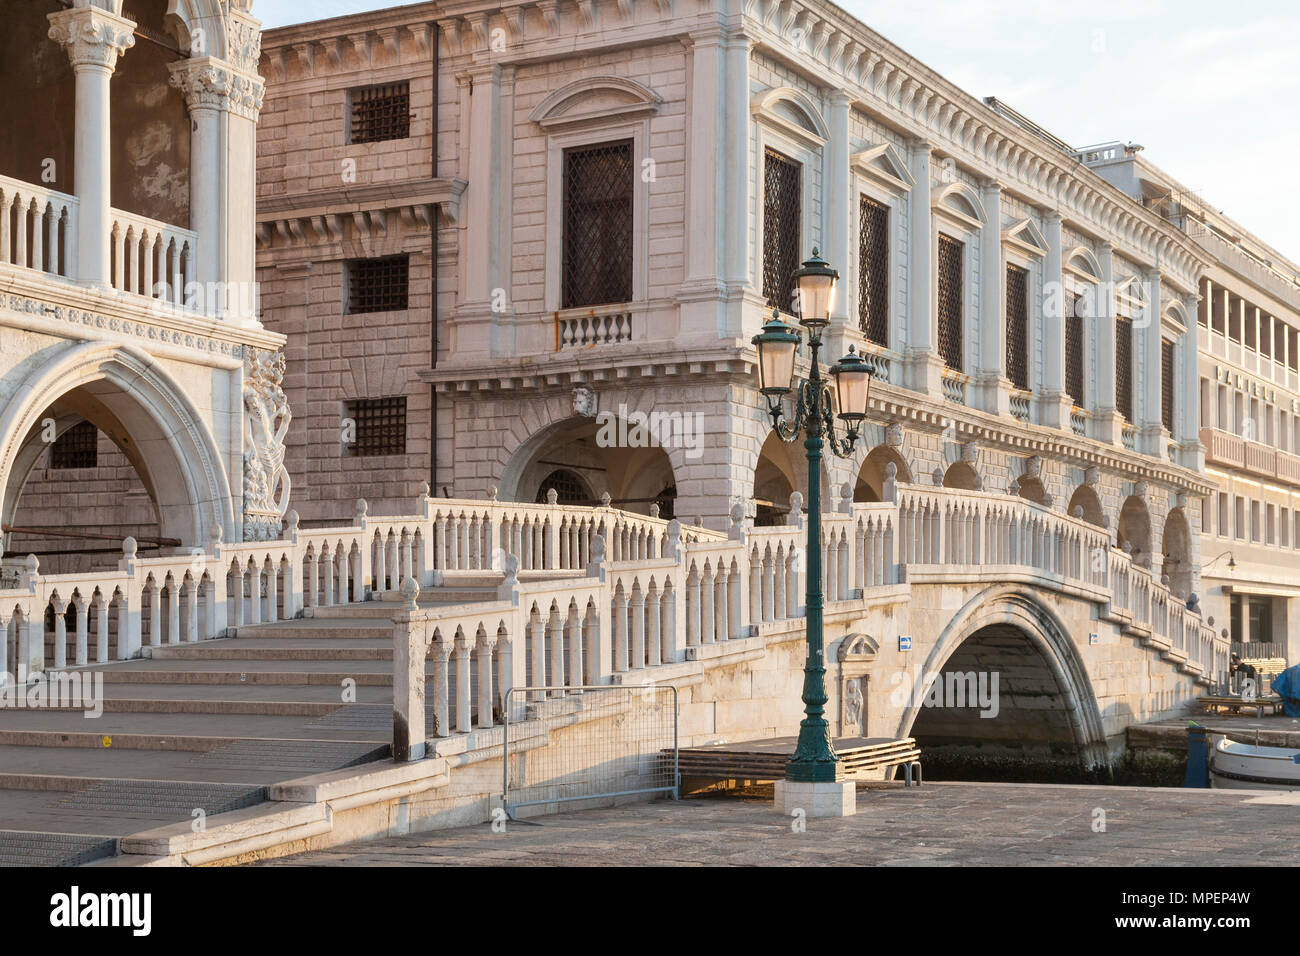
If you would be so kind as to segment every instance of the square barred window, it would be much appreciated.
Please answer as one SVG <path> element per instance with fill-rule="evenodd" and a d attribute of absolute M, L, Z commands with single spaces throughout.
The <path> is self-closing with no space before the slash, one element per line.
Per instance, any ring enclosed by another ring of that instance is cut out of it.
<path fill-rule="evenodd" d="M 765 150 L 764 165 L 763 222 L 763 293 L 768 305 L 788 314 L 793 313 L 793 274 L 800 267 L 802 170 L 800 164 L 769 148 Z"/>
<path fill-rule="evenodd" d="M 346 403 L 346 416 L 354 421 L 355 429 L 354 440 L 349 446 L 351 457 L 365 457 L 385 455 L 398 455 L 406 453 L 406 397 L 393 397 L 389 398 L 351 400 Z"/>
<path fill-rule="evenodd" d="M 50 469 L 93 468 L 97 466 L 98 429 L 91 422 L 83 421 L 71 427 L 56 439 L 51 448 Z"/>
<path fill-rule="evenodd" d="M 407 310 L 408 306 L 409 268 L 409 257 L 405 255 L 352 260 L 347 263 L 347 313 L 354 314 Z"/>
<path fill-rule="evenodd" d="M 1175 344 L 1168 340 L 1161 340 L 1161 420 L 1164 427 L 1172 434 L 1175 430 Z"/>
<path fill-rule="evenodd" d="M 963 243 L 941 234 L 938 243 L 937 271 L 938 341 L 939 352 L 946 366 L 954 371 L 964 371 L 963 340 L 963 324 L 964 316 L 963 299 L 964 259 L 965 247 Z"/>
<path fill-rule="evenodd" d="M 631 140 L 566 149 L 563 156 L 563 251 L 561 285 L 561 307 L 567 309 L 629 302 L 633 296 L 633 203 L 634 175 Z"/>
<path fill-rule="evenodd" d="M 1006 346 L 1007 374 L 1013 386 L 1021 390 L 1028 390 L 1028 325 L 1028 270 L 1014 265 L 1006 265 L 1006 317 L 1007 323 Z"/>
<path fill-rule="evenodd" d="M 355 144 L 407 138 L 410 134 L 410 98 L 408 81 L 354 89 L 349 92 L 350 112 L 349 142 Z"/>
<path fill-rule="evenodd" d="M 870 341 L 882 346 L 889 346 L 889 207 L 864 195 L 860 197 L 859 242 L 859 328 Z"/>

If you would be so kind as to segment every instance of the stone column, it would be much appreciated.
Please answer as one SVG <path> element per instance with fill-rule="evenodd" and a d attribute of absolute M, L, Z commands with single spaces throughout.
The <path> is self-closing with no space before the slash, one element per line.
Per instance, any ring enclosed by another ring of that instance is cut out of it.
<path fill-rule="evenodd" d="M 850 236 L 851 210 L 851 178 L 849 160 L 849 126 L 851 99 L 842 89 L 830 92 L 827 116 L 830 138 L 823 151 L 823 236 L 824 250 L 822 256 L 841 276 L 831 314 L 832 324 L 849 323 L 851 240 Z"/>
<path fill-rule="evenodd" d="M 995 180 L 990 180 L 983 187 L 981 198 L 986 210 L 987 221 L 981 233 L 981 292 L 979 386 L 981 393 L 979 407 L 993 414 L 1009 417 L 1011 383 L 1007 375 L 1006 352 L 1005 268 L 1002 257 L 1001 200 L 1001 185 Z"/>
<path fill-rule="evenodd" d="M 909 196 L 910 229 L 909 234 L 910 251 L 909 302 L 907 321 L 907 340 L 905 348 L 906 381 L 908 388 L 941 398 L 943 362 L 936 349 L 935 306 L 936 293 L 933 267 L 935 240 L 932 227 L 931 186 L 932 144 L 923 140 L 913 142 L 910 151 L 910 170 L 916 182 Z"/>
<path fill-rule="evenodd" d="M 1175 364 L 1182 387 L 1175 386 L 1175 439 L 1178 444 L 1179 464 L 1200 471 L 1204 469 L 1204 450 L 1199 441 L 1199 406 L 1200 396 L 1198 350 L 1198 327 L 1196 319 L 1196 303 L 1193 296 L 1192 301 L 1182 300 L 1187 318 L 1187 326 L 1179 339 Z"/>
<path fill-rule="evenodd" d="M 1064 332 L 1064 294 L 1062 264 L 1062 240 L 1061 217 L 1057 212 L 1047 214 L 1045 236 L 1048 243 L 1048 251 L 1045 257 L 1043 283 L 1043 354 L 1041 392 L 1041 420 L 1044 425 L 1068 430 L 1070 426 L 1069 414 L 1073 403 L 1071 397 L 1065 393 L 1064 368 L 1065 337 Z"/>
<path fill-rule="evenodd" d="M 1122 431 L 1123 419 L 1116 408 L 1115 396 L 1116 390 L 1115 358 L 1116 354 L 1115 301 L 1115 288 L 1113 266 L 1113 248 L 1110 243 L 1102 243 L 1096 251 L 1101 271 L 1100 284 L 1095 307 L 1096 341 L 1095 367 L 1097 371 L 1097 390 L 1094 415 L 1095 439 L 1122 447 Z"/>
<path fill-rule="evenodd" d="M 722 231 L 725 227 L 724 191 L 726 187 L 724 157 L 725 134 L 723 52 L 724 34 L 715 26 L 691 34 L 690 57 L 690 81 L 686 165 L 686 251 L 687 275 L 679 293 L 682 331 L 736 338 L 741 335 L 739 312 L 734 317 L 736 325 L 726 324 Z"/>
<path fill-rule="evenodd" d="M 748 75 L 750 38 L 742 34 L 730 37 L 725 56 L 725 81 L 726 147 L 722 161 L 725 171 L 725 275 L 729 292 L 738 291 L 749 283 L 749 250 L 748 246 L 750 129 L 752 121 L 750 116 Z"/>
<path fill-rule="evenodd" d="M 78 202 L 76 240 L 76 277 L 83 282 L 106 287 L 110 285 L 111 175 L 111 155 L 110 82 L 118 57 L 134 45 L 134 22 L 99 7 L 81 6 L 49 13 L 49 37 L 66 48 L 75 78 L 74 175 Z"/>
<path fill-rule="evenodd" d="M 190 200 L 191 228 L 198 236 L 189 272 L 200 285 L 194 304 L 211 316 L 229 318 L 252 328 L 260 328 L 255 290 L 255 214 L 253 190 L 256 168 L 256 128 L 265 87 L 256 72 L 259 42 L 248 50 L 232 51 L 230 60 L 207 56 L 181 60 L 169 65 L 171 84 L 184 94 L 192 119 Z"/>
<path fill-rule="evenodd" d="M 1166 460 L 1169 437 L 1161 421 L 1162 372 L 1161 363 L 1161 319 L 1163 304 L 1159 267 L 1148 270 L 1145 276 L 1148 294 L 1145 314 L 1142 319 L 1139 339 L 1142 344 L 1140 363 L 1134 369 L 1134 385 L 1140 389 L 1140 407 L 1137 413 L 1141 450 L 1162 460 Z"/>

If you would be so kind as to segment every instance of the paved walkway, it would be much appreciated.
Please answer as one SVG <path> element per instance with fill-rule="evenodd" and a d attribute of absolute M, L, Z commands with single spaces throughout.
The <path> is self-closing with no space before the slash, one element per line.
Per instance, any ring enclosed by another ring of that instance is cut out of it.
<path fill-rule="evenodd" d="M 772 808 L 770 786 L 738 794 L 666 801 L 542 817 L 539 825 L 509 824 L 502 834 L 487 825 L 356 844 L 257 864 L 262 865 L 514 865 L 527 866 L 686 865 L 1300 865 L 1300 794 L 1281 793 L 1045 785 L 938 783 L 918 788 L 859 788 L 857 816 L 843 819 L 808 819 L 803 833 Z"/>

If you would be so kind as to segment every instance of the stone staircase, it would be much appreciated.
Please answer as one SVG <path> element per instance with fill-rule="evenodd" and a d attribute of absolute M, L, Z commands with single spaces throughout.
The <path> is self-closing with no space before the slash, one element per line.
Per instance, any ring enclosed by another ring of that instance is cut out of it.
<path fill-rule="evenodd" d="M 0 865 L 80 864 L 116 855 L 119 839 L 134 833 L 255 805 L 265 800 L 270 785 L 385 758 L 392 752 L 392 602 L 386 600 L 306 610 L 307 616 L 284 622 L 239 626 L 229 638 L 143 648 L 143 657 L 83 668 L 103 673 L 103 715 L 90 720 L 79 710 L 0 708 Z M 495 599 L 492 581 L 426 591 L 421 604 L 431 606 Z"/>

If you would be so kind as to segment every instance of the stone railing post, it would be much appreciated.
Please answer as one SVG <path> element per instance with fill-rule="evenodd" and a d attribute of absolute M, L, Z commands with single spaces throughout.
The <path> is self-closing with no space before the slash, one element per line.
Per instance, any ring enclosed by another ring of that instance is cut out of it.
<path fill-rule="evenodd" d="M 393 653 L 394 696 L 393 709 L 393 757 L 398 763 L 423 759 L 426 750 L 425 727 L 425 660 L 427 649 L 424 623 L 417 620 L 419 587 L 412 577 L 402 583 L 403 604 L 394 614 L 393 637 L 394 642 Z"/>
<path fill-rule="evenodd" d="M 135 656 L 140 652 L 142 644 L 142 630 L 141 609 L 139 605 L 141 591 L 136 573 L 137 541 L 129 536 L 123 540 L 122 549 L 123 555 L 119 562 L 119 570 L 127 575 L 127 580 L 122 584 L 123 596 L 119 606 L 118 634 L 119 656 L 124 659 Z M 202 572 L 202 562 L 195 577 L 196 583 Z"/>

